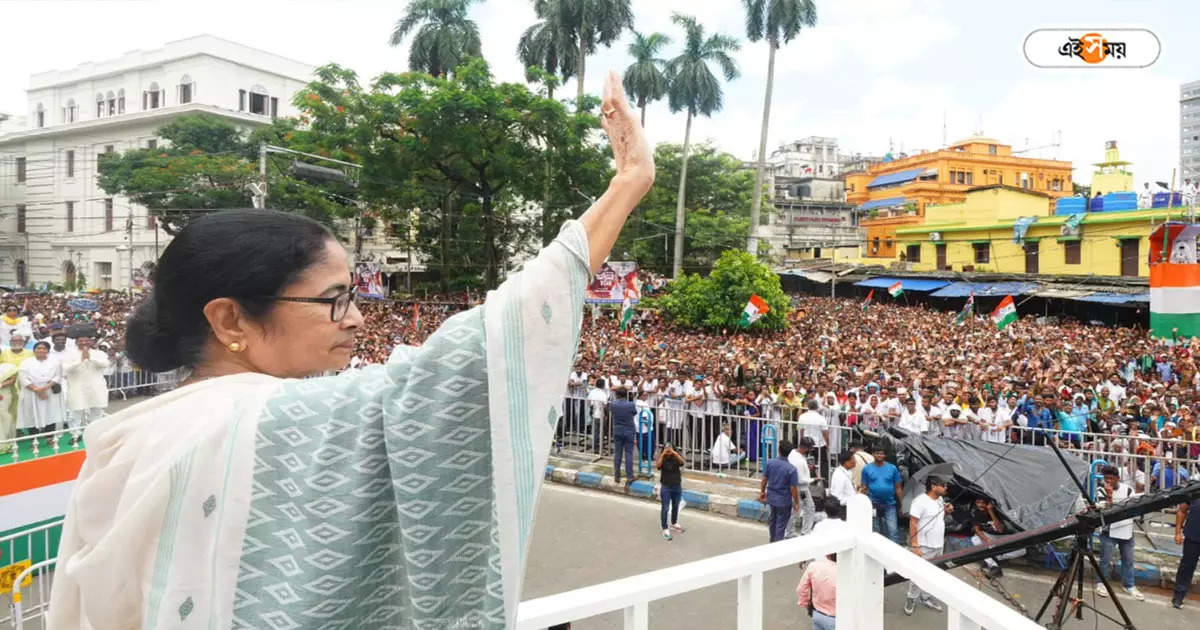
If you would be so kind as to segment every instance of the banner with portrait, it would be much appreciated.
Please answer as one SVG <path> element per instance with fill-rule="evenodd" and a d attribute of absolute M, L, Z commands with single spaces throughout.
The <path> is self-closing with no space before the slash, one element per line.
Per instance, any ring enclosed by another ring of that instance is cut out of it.
<path fill-rule="evenodd" d="M 374 262 L 360 262 L 355 264 L 355 283 L 358 297 L 365 298 L 381 299 L 385 297 L 382 279 L 382 273 L 379 264 Z"/>
<path fill-rule="evenodd" d="M 638 303 L 641 293 L 641 285 L 638 279 L 638 263 L 629 261 L 610 261 L 604 263 L 595 275 L 593 280 L 587 288 L 585 303 L 612 303 L 621 304 L 628 293 L 632 303 Z"/>

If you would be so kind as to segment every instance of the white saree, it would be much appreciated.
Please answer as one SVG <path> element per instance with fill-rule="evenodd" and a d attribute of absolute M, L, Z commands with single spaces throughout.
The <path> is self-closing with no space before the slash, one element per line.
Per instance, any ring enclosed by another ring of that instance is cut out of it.
<path fill-rule="evenodd" d="M 589 258 L 586 234 L 578 222 L 569 222 L 556 240 L 476 308 L 449 319 L 421 348 L 399 347 L 387 363 L 323 379 L 283 380 L 260 374 L 239 374 L 203 381 L 160 396 L 103 419 L 87 429 L 88 455 L 69 505 L 49 614 L 51 630 L 283 628 L 507 628 L 514 624 L 536 501 L 580 329 Z"/>

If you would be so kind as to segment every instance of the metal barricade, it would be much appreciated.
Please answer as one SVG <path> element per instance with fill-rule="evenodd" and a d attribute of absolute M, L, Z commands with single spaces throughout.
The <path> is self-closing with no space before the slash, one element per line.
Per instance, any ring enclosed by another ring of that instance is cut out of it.
<path fill-rule="evenodd" d="M 110 398 L 115 394 L 120 394 L 123 400 L 131 396 L 153 395 L 174 389 L 178 384 L 181 370 L 158 373 L 135 368 L 131 370 L 116 371 L 105 376 Z"/>
<path fill-rule="evenodd" d="M 39 629 L 45 630 L 45 620 L 49 605 L 49 596 L 51 588 L 52 572 L 48 569 L 56 563 L 56 559 L 49 559 L 29 567 L 16 576 L 13 585 L 10 609 L 14 630 L 24 630 L 27 622 L 37 620 Z M 30 594 L 34 596 L 32 602 L 25 602 L 25 584 L 26 580 L 33 589 Z"/>
<path fill-rule="evenodd" d="M 655 419 L 652 411 L 645 409 L 638 412 L 638 439 L 637 443 L 638 455 L 638 471 L 639 475 L 652 476 L 654 468 L 654 455 L 657 451 L 655 447 Z"/>
<path fill-rule="evenodd" d="M 43 565 L 48 561 L 52 562 L 57 554 L 55 533 L 63 524 L 62 518 L 13 533 L 0 538 L 0 558 L 11 565 L 24 566 L 22 574 L 35 567 Z M 0 619 L 0 627 L 17 627 L 19 617 L 12 614 Z M 9 604 L 10 613 L 14 612 L 13 603 Z M 49 575 L 40 581 L 49 581 Z"/>

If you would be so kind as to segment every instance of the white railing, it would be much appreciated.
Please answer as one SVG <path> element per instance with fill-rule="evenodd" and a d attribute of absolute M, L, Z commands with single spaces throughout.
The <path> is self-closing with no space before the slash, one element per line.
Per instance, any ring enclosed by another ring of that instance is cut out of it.
<path fill-rule="evenodd" d="M 152 395 L 172 389 L 179 383 L 180 369 L 160 373 L 147 371 L 136 368 L 128 371 L 116 371 L 105 376 L 106 384 L 111 399 L 111 394 L 120 394 L 124 400 L 131 395 Z"/>
<path fill-rule="evenodd" d="M 847 503 L 848 527 L 812 534 L 588 587 L 522 602 L 518 608 L 517 630 L 542 630 L 549 626 L 611 612 L 622 611 L 625 630 L 649 630 L 649 603 L 724 582 L 738 582 L 737 612 L 738 630 L 763 630 L 763 572 L 834 553 L 838 553 L 837 611 L 838 630 L 877 630 L 884 627 L 884 571 L 897 573 L 911 579 L 924 591 L 944 602 L 948 610 L 947 629 L 956 630 L 987 628 L 994 630 L 1032 630 L 1042 628 L 1025 616 L 871 531 L 871 503 L 865 496 L 855 496 Z"/>
<path fill-rule="evenodd" d="M 46 620 L 46 614 L 48 610 L 52 575 L 51 567 L 56 563 L 56 559 L 50 559 L 31 566 L 18 575 L 14 583 L 10 607 L 14 630 L 24 630 L 26 622 L 37 620 L 41 629 L 45 630 Z M 22 581 L 33 578 L 32 588 L 36 596 L 35 601 L 27 605 L 24 599 L 25 592 L 21 585 Z"/>
<path fill-rule="evenodd" d="M 64 446 L 68 446 L 74 432 L 82 433 L 82 429 L 75 430 L 67 428 L 50 432 L 46 432 L 34 435 L 22 436 L 6 440 L 0 440 L 0 453 L 10 452 L 13 460 L 7 463 L 17 463 L 60 454 L 65 452 Z M 30 445 L 31 447 L 27 453 L 23 454 L 18 447 L 23 445 Z"/>
<path fill-rule="evenodd" d="M 43 594 L 41 589 L 48 589 L 52 575 L 38 568 L 53 562 L 51 539 L 51 530 L 61 526 L 64 522 L 61 519 L 5 536 L 0 538 L 0 557 L 8 561 L 18 555 L 17 550 L 24 550 L 24 558 L 32 560 L 36 555 L 33 551 L 40 546 L 42 561 L 30 566 L 16 578 L 9 607 L 11 614 L 0 619 L 0 628 L 13 627 L 19 628 L 23 618 L 30 620 L 44 614 L 45 603 L 49 600 L 45 597 L 38 600 L 35 611 L 30 615 L 20 612 L 19 601 L 21 597 L 20 582 L 35 570 L 41 579 L 36 580 L 35 587 Z M 40 537 L 40 544 L 35 544 L 35 539 Z"/>

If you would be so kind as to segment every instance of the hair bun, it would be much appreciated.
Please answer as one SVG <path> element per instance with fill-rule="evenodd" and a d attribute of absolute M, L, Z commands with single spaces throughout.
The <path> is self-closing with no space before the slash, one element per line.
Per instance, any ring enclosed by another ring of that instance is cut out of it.
<path fill-rule="evenodd" d="M 154 372 L 166 372 L 182 366 L 183 362 L 179 359 L 178 346 L 178 336 L 161 326 L 158 317 L 158 304 L 153 294 L 148 298 L 140 303 L 127 320 L 126 325 L 126 353 L 130 360 L 142 368 Z"/>

